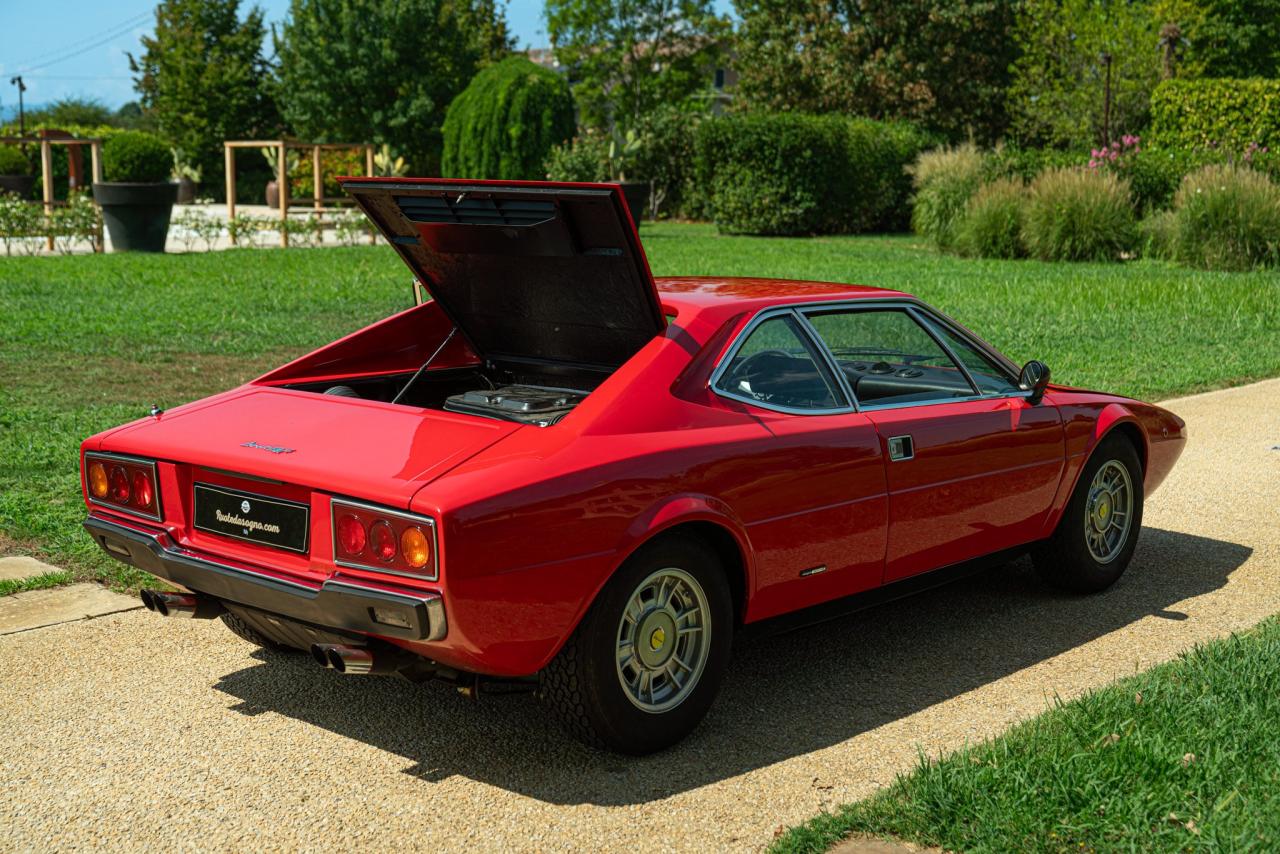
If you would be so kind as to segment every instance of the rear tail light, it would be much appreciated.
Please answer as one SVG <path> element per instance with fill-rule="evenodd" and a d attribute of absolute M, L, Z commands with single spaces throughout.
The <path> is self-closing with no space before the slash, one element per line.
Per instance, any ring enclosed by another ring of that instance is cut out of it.
<path fill-rule="evenodd" d="M 335 499 L 331 503 L 334 522 L 334 557 L 336 565 L 434 580 L 438 578 L 435 543 L 435 525 L 433 519 L 369 505 Z"/>
<path fill-rule="evenodd" d="M 160 520 L 160 507 L 155 462 L 104 454 L 85 454 L 85 488 L 91 502 L 110 508 Z"/>

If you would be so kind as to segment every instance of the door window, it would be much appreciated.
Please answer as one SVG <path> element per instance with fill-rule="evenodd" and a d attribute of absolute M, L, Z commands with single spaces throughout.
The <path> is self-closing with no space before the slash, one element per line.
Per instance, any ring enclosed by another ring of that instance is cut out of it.
<path fill-rule="evenodd" d="M 752 402 L 791 409 L 831 410 L 847 405 L 834 386 L 797 322 L 791 315 L 780 315 L 761 322 L 741 344 L 713 386 L 717 391 Z"/>
<path fill-rule="evenodd" d="M 1003 395 L 1020 391 L 1019 386 L 999 367 L 988 357 L 966 340 L 945 326 L 926 316 L 925 321 L 937 336 L 942 338 L 968 371 L 970 376 L 983 394 Z"/>
<path fill-rule="evenodd" d="M 964 374 L 930 334 L 905 311 L 900 309 L 875 309 L 870 310 L 817 311 L 807 314 L 808 319 L 832 352 L 860 405 L 870 407 L 894 404 L 921 403 L 974 396 L 976 392 Z"/>

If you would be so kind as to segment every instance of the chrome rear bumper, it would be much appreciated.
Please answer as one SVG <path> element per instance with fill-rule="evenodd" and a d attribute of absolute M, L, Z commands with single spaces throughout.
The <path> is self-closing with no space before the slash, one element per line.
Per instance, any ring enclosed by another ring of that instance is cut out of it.
<path fill-rule="evenodd" d="M 251 567 L 182 548 L 162 529 L 90 515 L 84 522 L 85 529 L 107 554 L 125 563 L 198 593 L 322 627 L 409 640 L 437 641 L 446 637 L 447 629 L 443 600 L 439 594 L 391 588 L 395 585 L 372 587 L 354 581 L 330 579 L 318 585 L 268 574 Z M 383 616 L 408 625 L 397 625 L 375 619 L 375 608 Z"/>

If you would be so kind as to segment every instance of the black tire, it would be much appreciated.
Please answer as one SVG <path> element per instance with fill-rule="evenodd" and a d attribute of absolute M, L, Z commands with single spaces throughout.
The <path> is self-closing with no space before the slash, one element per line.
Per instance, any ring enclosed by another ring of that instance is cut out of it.
<path fill-rule="evenodd" d="M 713 551 L 696 539 L 673 535 L 654 541 L 629 558 L 610 580 L 559 654 L 540 674 L 539 697 L 569 731 L 585 743 L 624 754 L 643 755 L 659 751 L 683 739 L 700 723 L 716 697 L 729 661 L 734 622 L 731 595 L 721 562 Z M 617 658 L 622 617 L 626 606 L 641 585 L 656 573 L 669 568 L 679 569 L 696 580 L 706 598 L 710 618 L 706 658 L 700 674 L 676 706 L 655 713 L 636 706 L 624 688 Z"/>
<path fill-rule="evenodd" d="M 1116 582 L 1127 568 L 1136 547 L 1141 528 L 1143 508 L 1143 471 L 1137 452 L 1130 440 L 1122 434 L 1113 433 L 1104 439 L 1094 451 L 1081 473 L 1071 497 L 1053 535 L 1033 550 L 1032 558 L 1038 573 L 1047 583 L 1064 590 L 1080 593 L 1092 593 L 1104 590 Z M 1094 478 L 1102 468 L 1111 462 L 1119 463 L 1127 471 L 1132 494 L 1131 521 L 1115 556 L 1104 562 L 1099 560 L 1091 551 L 1085 532 L 1090 505 L 1090 493 Z"/>
<path fill-rule="evenodd" d="M 281 651 L 290 648 L 269 638 L 251 626 L 239 616 L 229 611 L 225 611 L 219 616 L 224 625 L 234 634 L 242 639 L 265 649 L 276 651 Z"/>

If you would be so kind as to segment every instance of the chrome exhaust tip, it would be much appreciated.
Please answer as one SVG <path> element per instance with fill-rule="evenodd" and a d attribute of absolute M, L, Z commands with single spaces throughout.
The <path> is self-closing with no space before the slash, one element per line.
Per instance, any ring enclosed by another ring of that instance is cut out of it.
<path fill-rule="evenodd" d="M 223 610 L 221 603 L 216 599 L 188 593 L 171 593 L 147 589 L 142 591 L 140 595 L 142 603 L 148 610 L 165 617 L 197 619 L 210 619 L 219 615 Z"/>
<path fill-rule="evenodd" d="M 325 667 L 347 675 L 367 675 L 377 672 L 384 672 L 377 667 L 374 655 L 369 649 L 336 644 L 314 644 L 311 648 L 312 657 L 320 664 Z"/>

